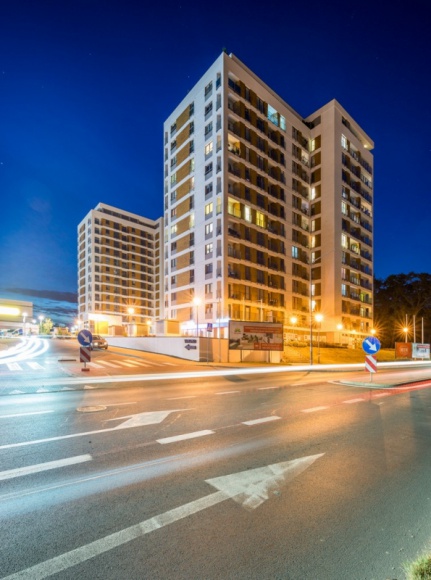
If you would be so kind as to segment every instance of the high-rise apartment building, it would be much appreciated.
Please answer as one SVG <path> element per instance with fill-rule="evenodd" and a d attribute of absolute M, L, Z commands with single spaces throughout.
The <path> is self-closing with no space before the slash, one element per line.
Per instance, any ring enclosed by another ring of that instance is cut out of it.
<path fill-rule="evenodd" d="M 217 335 L 224 336 L 228 319 L 283 322 L 288 334 L 308 337 L 319 312 L 318 332 L 329 342 L 355 343 L 372 330 L 373 264 L 373 142 L 337 101 L 333 100 L 304 119 L 235 56 L 222 53 L 164 123 L 164 257 L 165 317 L 180 320 L 184 332 L 195 332 L 198 323 L 202 335 L 210 322 Z"/>
<path fill-rule="evenodd" d="M 162 218 L 155 221 L 100 203 L 88 213 L 78 226 L 78 308 L 80 320 L 95 332 L 107 334 L 121 331 L 122 327 L 133 325 L 135 333 L 144 334 L 148 333 L 148 325 L 163 316 L 159 306 L 163 304 L 161 292 L 163 262 L 162 257 L 163 229 Z"/>

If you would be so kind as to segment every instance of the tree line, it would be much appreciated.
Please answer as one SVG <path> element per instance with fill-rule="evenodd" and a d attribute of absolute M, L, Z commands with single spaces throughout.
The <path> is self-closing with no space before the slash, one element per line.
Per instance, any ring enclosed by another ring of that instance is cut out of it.
<path fill-rule="evenodd" d="M 392 348 L 396 342 L 403 342 L 406 334 L 404 328 L 408 329 L 407 336 L 408 342 L 414 342 L 414 319 L 416 330 L 416 343 L 430 343 L 431 339 L 431 273 L 412 273 L 391 275 L 384 279 L 374 279 L 374 326 L 377 336 L 381 342 L 383 347 Z M 422 320 L 424 332 L 422 336 Z"/>

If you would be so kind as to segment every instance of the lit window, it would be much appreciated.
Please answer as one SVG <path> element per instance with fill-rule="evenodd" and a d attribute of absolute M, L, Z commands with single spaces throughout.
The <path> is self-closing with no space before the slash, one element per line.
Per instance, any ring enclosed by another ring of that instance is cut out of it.
<path fill-rule="evenodd" d="M 348 150 L 348 145 L 346 137 L 343 135 L 341 135 L 341 145 L 343 149 Z"/>
<path fill-rule="evenodd" d="M 176 235 L 177 231 L 177 225 L 175 224 L 171 226 L 171 236 L 172 236 Z"/>
<path fill-rule="evenodd" d="M 298 259 L 299 257 L 299 248 L 295 246 L 292 246 L 292 258 Z"/>
<path fill-rule="evenodd" d="M 258 211 L 256 211 L 256 225 L 258 225 L 260 227 L 266 227 L 266 217 L 262 212 Z"/>
<path fill-rule="evenodd" d="M 213 231 L 213 224 L 211 223 L 205 225 L 205 234 L 208 235 L 212 233 Z"/>
<path fill-rule="evenodd" d="M 205 150 L 205 156 L 207 156 L 211 154 L 213 150 L 213 143 L 212 141 L 207 144 L 206 143 Z"/>
<path fill-rule="evenodd" d="M 252 216 L 251 209 L 250 207 L 245 205 L 244 208 L 244 219 L 249 222 L 253 221 L 252 220 Z"/>
<path fill-rule="evenodd" d="M 341 239 L 341 245 L 343 248 L 347 248 L 348 246 L 347 236 L 344 234 L 342 234 Z"/>
<path fill-rule="evenodd" d="M 205 254 L 212 254 L 213 250 L 213 243 L 209 243 L 205 245 Z"/>
<path fill-rule="evenodd" d="M 212 213 L 213 211 L 213 202 L 211 202 L 205 205 L 205 215 L 208 215 Z"/>

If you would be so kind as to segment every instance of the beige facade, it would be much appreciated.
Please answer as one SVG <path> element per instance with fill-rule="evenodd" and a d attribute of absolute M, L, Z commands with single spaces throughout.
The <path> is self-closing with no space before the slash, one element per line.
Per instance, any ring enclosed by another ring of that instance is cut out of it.
<path fill-rule="evenodd" d="M 298 114 L 234 56 L 223 53 L 202 77 L 164 123 L 164 213 L 165 231 L 164 257 L 165 317 L 180 320 L 183 332 L 195 332 L 198 322 L 200 334 L 206 334 L 207 324 L 212 323 L 215 336 L 224 336 L 228 319 L 283 322 L 287 338 L 309 339 L 311 329 L 317 329 L 324 341 L 353 344 L 368 335 L 372 329 L 373 261 L 373 142 L 336 100 L 332 101 L 306 118 Z M 315 314 L 321 314 L 322 320 L 317 323 Z"/>
<path fill-rule="evenodd" d="M 162 219 L 154 221 L 99 202 L 95 209 L 91 210 L 78 226 L 78 312 L 81 321 L 92 330 L 101 334 L 118 333 L 118 327 L 144 329 L 142 333 L 148 333 L 149 321 L 152 323 L 163 316 L 159 306 L 163 303 L 161 296 L 161 287 L 163 262 L 161 258 L 162 236 Z"/>

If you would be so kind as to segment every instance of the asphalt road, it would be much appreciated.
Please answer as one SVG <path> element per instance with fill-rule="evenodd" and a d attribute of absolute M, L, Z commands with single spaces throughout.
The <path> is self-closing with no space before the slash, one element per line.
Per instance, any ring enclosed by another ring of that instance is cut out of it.
<path fill-rule="evenodd" d="M 0 397 L 0 517 L 1 527 L 0 578 L 36 578 L 125 580 L 152 579 L 204 579 L 379 580 L 403 578 L 402 563 L 416 555 L 431 540 L 431 389 L 426 383 L 391 388 L 387 385 L 429 376 L 430 368 L 379 372 L 379 384 L 364 386 L 364 373 L 300 372 L 248 374 L 245 367 L 234 374 L 200 365 L 203 377 L 180 377 L 180 368 L 165 369 L 148 363 L 176 362 L 145 356 L 146 370 L 113 367 L 98 378 L 109 381 L 85 386 L 89 379 L 71 371 L 28 369 L 16 381 L 25 394 Z M 51 392 L 35 392 L 28 382 L 52 380 Z M 102 352 L 99 357 L 111 361 L 131 353 Z M 15 372 L 0 368 L 0 382 Z M 119 372 L 132 380 L 118 383 Z M 40 357 L 60 358 L 55 352 Z M 215 370 L 219 376 L 204 375 Z"/>

